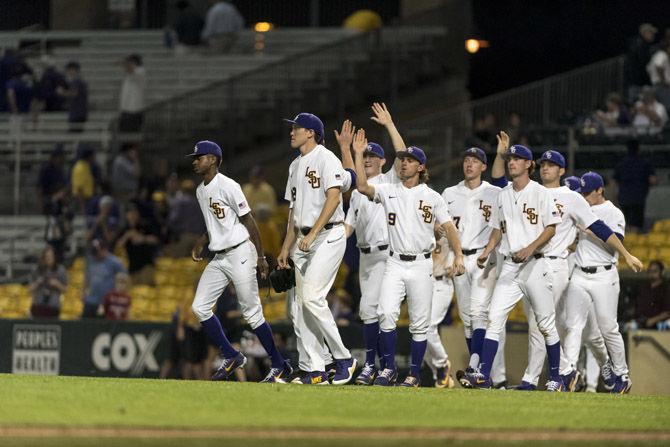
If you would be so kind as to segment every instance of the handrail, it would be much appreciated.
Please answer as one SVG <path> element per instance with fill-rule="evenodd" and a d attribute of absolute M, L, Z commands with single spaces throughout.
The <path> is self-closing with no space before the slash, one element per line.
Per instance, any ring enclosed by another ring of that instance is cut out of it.
<path fill-rule="evenodd" d="M 632 337 L 636 346 L 642 343 L 648 343 L 652 345 L 655 349 L 661 353 L 666 360 L 670 361 L 670 352 L 653 337 L 645 335 L 635 335 Z"/>

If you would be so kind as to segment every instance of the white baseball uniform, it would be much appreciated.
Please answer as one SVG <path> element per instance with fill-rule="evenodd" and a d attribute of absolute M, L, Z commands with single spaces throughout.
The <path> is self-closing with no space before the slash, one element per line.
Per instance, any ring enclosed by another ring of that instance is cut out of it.
<path fill-rule="evenodd" d="M 296 333 L 306 334 L 310 330 L 314 336 L 301 339 L 308 359 L 303 363 L 310 365 L 309 371 L 324 371 L 323 345 L 313 341 L 324 340 L 336 361 L 352 357 L 349 351 L 343 344 L 333 316 L 327 304 L 326 296 L 332 286 L 346 247 L 341 191 L 350 177 L 334 154 L 322 145 L 318 145 L 305 156 L 298 156 L 290 165 L 285 197 L 290 203 L 293 221 L 288 223 L 295 227 L 297 241 L 291 251 L 291 257 L 295 263 L 296 277 L 295 298 L 298 304 L 295 308 L 294 324 L 297 328 Z M 309 250 L 305 252 L 298 248 L 298 244 L 309 232 L 321 213 L 326 200 L 326 191 L 331 188 L 339 188 L 340 203 L 324 228 L 317 236 Z"/>
<path fill-rule="evenodd" d="M 464 325 L 465 337 L 471 340 L 474 329 L 486 329 L 490 301 L 496 281 L 496 257 L 492 256 L 485 269 L 479 269 L 476 261 L 489 240 L 492 229 L 489 225 L 493 207 L 502 189 L 483 181 L 477 188 L 471 189 L 462 181 L 456 185 L 445 189 L 442 194 L 459 234 L 464 256 L 465 274 L 454 277 L 454 283 L 460 318 Z M 492 378 L 495 384 L 505 381 L 504 344 L 504 330 L 501 336 L 499 346 L 492 372 Z M 473 359 L 474 367 L 478 366 L 478 358 Z"/>
<path fill-rule="evenodd" d="M 556 329 L 554 303 L 550 296 L 552 284 L 545 279 L 553 272 L 552 267 L 544 256 L 550 248 L 548 244 L 540 248 L 537 254 L 524 263 L 515 263 L 512 259 L 513 254 L 529 245 L 538 238 L 546 226 L 558 224 L 562 220 L 549 190 L 536 182 L 531 180 L 521 191 L 514 191 L 512 182 L 503 188 L 494 206 L 490 224 L 492 228 L 501 230 L 502 234 L 500 252 L 503 257 L 503 263 L 498 280 L 494 290 L 489 309 L 489 319 L 485 338 L 497 341 L 504 328 L 509 313 L 523 296 L 527 296 L 534 311 L 537 324 L 545 338 L 545 344 L 552 345 L 559 342 L 559 337 Z"/>
<path fill-rule="evenodd" d="M 438 329 L 439 324 L 444 320 L 452 300 L 454 292 L 454 287 L 452 279 L 447 276 L 447 266 L 453 264 L 453 254 L 449 249 L 447 238 L 443 237 L 437 240 L 437 245 L 433 253 L 433 291 L 431 312 L 427 336 L 427 346 L 424 360 L 432 371 L 435 379 L 437 368 L 442 368 L 447 367 L 448 355 L 440 337 Z"/>
<path fill-rule="evenodd" d="M 379 301 L 380 329 L 385 332 L 394 331 L 399 316 L 401 303 L 407 297 L 410 325 L 409 329 L 414 341 L 423 341 L 427 339 L 427 332 L 430 320 L 433 290 L 432 278 L 433 272 L 433 264 L 431 254 L 435 247 L 434 227 L 436 222 L 440 225 L 451 220 L 446 204 L 439 194 L 424 184 L 409 189 L 401 183 L 375 185 L 375 200 L 383 205 L 388 225 L 390 249 L 390 254 L 386 263 Z"/>
<path fill-rule="evenodd" d="M 552 297 L 556 311 L 556 327 L 563 339 L 565 331 L 565 314 L 564 297 L 570 274 L 570 266 L 568 262 L 569 251 L 567 247 L 574 242 L 577 232 L 577 225 L 587 228 L 599 219 L 592 211 L 587 201 L 579 194 L 564 186 L 548 189 L 554 200 L 562 219 L 561 223 L 556 226 L 556 233 L 548 243 L 545 252 L 545 261 L 550 268 L 545 279 L 550 286 L 544 293 Z M 524 308 L 528 319 L 529 331 L 528 365 L 522 380 L 536 386 L 545 360 L 546 350 L 544 337 L 535 322 L 535 315 L 526 296 L 524 302 Z M 565 355 L 561 355 L 561 374 L 568 374 L 577 364 L 570 364 Z M 604 351 L 605 361 L 608 354 Z"/>
<path fill-rule="evenodd" d="M 384 270 L 388 254 L 389 241 L 386 215 L 382 205 L 370 200 L 355 190 L 351 196 L 349 209 L 345 219 L 345 223 L 355 229 L 358 247 L 360 251 L 359 280 L 361 291 L 361 299 L 359 307 L 359 314 L 362 321 L 366 324 L 378 321 L 378 308 L 379 292 L 381 287 Z M 368 184 L 375 185 L 385 183 L 392 183 L 398 180 L 393 168 L 387 173 L 378 175 L 367 180 Z"/>
<path fill-rule="evenodd" d="M 596 321 L 601 333 L 613 365 L 613 370 L 616 375 L 628 374 L 628 368 L 625 357 L 624 343 L 618 327 L 617 312 L 620 285 L 616 265 L 618 253 L 592 234 L 582 232 L 577 247 L 574 271 L 568 288 L 566 302 L 566 315 L 567 332 L 564 344 L 565 353 L 570 363 L 576 363 L 582 343 L 582 333 L 587 323 L 590 305 L 592 302 Z M 622 212 L 609 201 L 590 207 L 594 214 L 616 233 L 623 236 L 625 232 L 625 220 Z"/>
<path fill-rule="evenodd" d="M 196 190 L 196 196 L 204 217 L 209 238 L 209 250 L 215 254 L 203 272 L 199 281 L 192 307 L 193 312 L 201 322 L 211 318 L 213 314 L 212 309 L 228 284 L 232 282 L 235 287 L 238 301 L 244 318 L 254 330 L 265 322 L 258 290 L 256 271 L 258 254 L 255 247 L 249 239 L 249 234 L 245 226 L 238 219 L 251 211 L 239 184 L 219 172 L 208 184 L 201 183 Z"/>

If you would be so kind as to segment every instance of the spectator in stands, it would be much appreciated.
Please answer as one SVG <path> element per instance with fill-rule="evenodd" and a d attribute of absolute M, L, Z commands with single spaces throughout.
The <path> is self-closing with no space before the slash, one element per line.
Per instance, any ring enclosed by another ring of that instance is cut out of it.
<path fill-rule="evenodd" d="M 245 183 L 242 188 L 251 210 L 256 214 L 260 212 L 266 212 L 272 215 L 276 212 L 277 202 L 275 189 L 270 184 L 265 181 L 265 177 L 261 167 L 255 164 L 250 171 L 249 176 L 249 182 Z"/>
<path fill-rule="evenodd" d="M 32 294 L 32 302 L 30 313 L 33 318 L 59 318 L 61 307 L 61 295 L 67 291 L 67 276 L 65 268 L 62 264 L 57 261 L 54 250 L 51 246 L 46 246 L 41 255 L 37 267 L 32 271 L 29 289 Z"/>
<path fill-rule="evenodd" d="M 174 257 L 188 257 L 196 241 L 206 230 L 203 216 L 196 198 L 195 197 L 195 183 L 191 180 L 183 180 L 179 191 L 171 206 L 168 218 L 168 227 L 173 243 L 170 248 L 170 254 Z"/>
<path fill-rule="evenodd" d="M 646 69 L 652 55 L 652 45 L 658 30 L 652 25 L 648 23 L 642 23 L 639 28 L 639 35 L 634 38 L 629 42 L 625 65 L 625 72 L 626 84 L 628 91 L 628 99 L 631 103 L 637 100 L 638 94 L 643 85 L 650 85 L 650 80 Z"/>
<path fill-rule="evenodd" d="M 663 275 L 665 267 L 661 261 L 657 260 L 650 261 L 647 271 L 649 279 L 639 290 L 634 301 L 635 309 L 633 318 L 637 327 L 641 329 L 648 328 L 655 328 L 658 324 L 670 319 L 670 285 L 664 280 Z"/>
<path fill-rule="evenodd" d="M 58 143 L 51 152 L 49 161 L 44 164 L 40 171 L 38 181 L 38 186 L 43 210 L 50 201 L 53 194 L 60 188 L 68 183 L 65 168 L 65 152 L 62 144 Z"/>
<path fill-rule="evenodd" d="M 154 280 L 155 268 L 154 264 L 157 251 L 160 241 L 155 226 L 149 224 L 144 220 L 140 218 L 140 214 L 138 209 L 131 205 L 125 214 L 126 222 L 124 228 L 119 232 L 120 236 L 116 242 L 116 250 L 125 249 L 128 260 L 128 271 L 131 276 L 133 284 L 154 285 Z"/>
<path fill-rule="evenodd" d="M 656 97 L 661 104 L 663 104 L 667 111 L 670 107 L 670 39 L 665 39 L 661 41 L 658 49 L 653 55 L 649 63 L 646 68 L 650 78 L 651 82 L 654 87 Z"/>
<path fill-rule="evenodd" d="M 31 106 L 34 94 L 34 84 L 31 73 L 26 72 L 23 66 L 17 63 L 11 68 L 11 76 L 5 85 L 7 102 L 9 111 L 12 115 L 19 116 L 28 114 L 31 110 Z"/>
<path fill-rule="evenodd" d="M 524 144 L 520 142 L 525 136 L 525 129 L 523 123 L 522 117 L 520 113 L 515 111 L 513 111 L 508 114 L 508 134 L 510 137 L 510 141 L 514 141 L 517 144 Z"/>
<path fill-rule="evenodd" d="M 72 196 L 79 201 L 80 207 L 83 212 L 86 202 L 95 194 L 96 178 L 94 173 L 95 169 L 95 154 L 94 149 L 86 145 L 80 145 L 77 151 L 77 160 L 73 166 L 70 178 L 71 178 Z"/>
<path fill-rule="evenodd" d="M 67 185 L 62 183 L 54 192 L 45 204 L 44 210 L 47 217 L 47 224 L 45 234 L 45 240 L 54 250 L 55 255 L 58 262 L 63 262 L 67 248 L 67 241 L 73 230 L 72 223 L 74 215 L 71 209 L 70 204 L 69 189 Z"/>
<path fill-rule="evenodd" d="M 666 108 L 661 103 L 657 101 L 654 91 L 652 87 L 647 86 L 642 89 L 641 100 L 635 103 L 634 110 L 633 126 L 638 133 L 653 135 L 661 132 L 668 120 L 668 116 Z"/>
<path fill-rule="evenodd" d="M 142 62 L 142 58 L 137 54 L 131 54 L 125 58 L 123 63 L 126 73 L 120 92 L 120 113 L 118 127 L 120 132 L 140 132 L 143 122 L 143 114 L 145 106 L 146 72 Z"/>
<path fill-rule="evenodd" d="M 169 208 L 167 200 L 167 194 L 163 191 L 154 191 L 151 195 L 151 201 L 153 213 L 153 224 L 156 229 L 156 233 L 159 238 L 161 245 L 169 243 L 169 233 L 168 226 Z"/>
<path fill-rule="evenodd" d="M 66 64 L 66 86 L 58 88 L 58 94 L 68 100 L 68 122 L 70 125 L 70 131 L 75 132 L 83 130 L 83 123 L 87 122 L 89 108 L 88 97 L 88 85 L 81 77 L 81 68 L 79 63 L 73 61 Z"/>
<path fill-rule="evenodd" d="M 124 208 L 126 207 L 128 202 L 137 195 L 140 179 L 142 172 L 137 145 L 134 143 L 124 143 L 119 154 L 115 158 L 112 165 L 111 179 L 112 189 L 115 196 L 121 203 Z"/>
<path fill-rule="evenodd" d="M 147 179 L 146 183 L 149 194 L 153 194 L 156 191 L 167 191 L 167 181 L 171 173 L 168 160 L 164 158 L 153 159 L 151 164 L 153 168 L 153 175 Z M 167 203 L 171 203 L 169 199 Z"/>
<path fill-rule="evenodd" d="M 191 6 L 189 2 L 185 0 L 178 0 L 175 7 L 179 10 L 172 27 L 177 37 L 177 42 L 175 46 L 175 54 L 178 56 L 189 54 L 201 43 L 201 34 L 204 26 L 204 22 L 201 16 Z"/>
<path fill-rule="evenodd" d="M 206 18 L 205 26 L 201 34 L 202 41 L 207 43 L 212 50 L 217 53 L 228 53 L 237 39 L 238 32 L 242 30 L 244 26 L 244 18 L 233 4 L 227 1 L 209 0 L 210 6 Z"/>
<path fill-rule="evenodd" d="M 90 244 L 90 248 L 86 256 L 85 285 L 83 300 L 84 305 L 83 309 L 82 318 L 97 318 L 99 307 L 107 293 L 114 289 L 115 285 L 115 277 L 117 273 L 126 271 L 119 259 L 108 251 L 107 245 L 102 241 L 98 239 L 94 239 Z"/>
<path fill-rule="evenodd" d="M 618 188 L 618 200 L 620 208 L 624 214 L 627 226 L 626 230 L 632 232 L 640 232 L 644 226 L 645 205 L 650 186 L 656 185 L 658 181 L 653 168 L 649 161 L 641 157 L 639 151 L 639 142 L 636 140 L 630 140 L 627 144 L 628 155 L 617 164 L 614 171 L 614 179 Z"/>
<path fill-rule="evenodd" d="M 108 320 L 126 320 L 130 319 L 130 309 L 132 298 L 131 300 L 130 291 L 131 281 L 129 275 L 124 272 L 120 272 L 115 275 L 115 288 L 104 296 L 103 301 L 103 306 L 105 318 Z"/>
<path fill-rule="evenodd" d="M 121 219 L 119 207 L 112 196 L 109 194 L 107 185 L 103 184 L 101 194 L 94 196 L 87 204 L 86 210 L 87 232 L 86 238 L 87 242 L 97 239 L 104 241 L 106 246 L 111 246 L 114 241 Z"/>
<path fill-rule="evenodd" d="M 66 86 L 65 76 L 56 69 L 53 58 L 47 55 L 43 55 L 40 61 L 43 69 L 43 73 L 35 86 L 35 98 L 38 110 L 48 112 L 56 112 L 65 110 L 63 98 L 57 93 L 58 89 Z"/>
<path fill-rule="evenodd" d="M 600 110 L 596 111 L 596 118 L 598 122 L 607 134 L 607 129 L 625 127 L 631 124 L 630 116 L 621 96 L 616 91 L 608 94 L 605 100 L 606 106 L 606 110 L 604 111 Z"/>
<path fill-rule="evenodd" d="M 15 50 L 11 48 L 6 48 L 0 61 L 0 112 L 8 111 L 6 84 L 12 77 L 12 70 L 15 65 L 20 62 L 20 60 Z"/>

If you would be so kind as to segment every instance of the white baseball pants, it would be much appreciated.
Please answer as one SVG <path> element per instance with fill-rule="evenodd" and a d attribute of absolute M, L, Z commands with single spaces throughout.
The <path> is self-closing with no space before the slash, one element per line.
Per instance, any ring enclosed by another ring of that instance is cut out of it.
<path fill-rule="evenodd" d="M 359 315 L 364 324 L 374 323 L 378 321 L 378 310 L 379 298 L 386 262 L 389 256 L 388 250 L 380 251 L 373 248 L 370 253 L 360 253 L 359 274 L 359 281 L 361 292 L 361 298 L 359 308 Z"/>

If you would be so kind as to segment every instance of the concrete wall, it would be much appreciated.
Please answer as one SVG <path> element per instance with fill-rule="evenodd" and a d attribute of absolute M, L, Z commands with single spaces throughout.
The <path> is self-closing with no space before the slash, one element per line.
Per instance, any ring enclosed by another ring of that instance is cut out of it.
<path fill-rule="evenodd" d="M 670 395 L 670 382 L 664 379 L 670 366 L 670 360 L 664 356 L 654 344 L 644 340 L 639 340 L 640 337 L 648 337 L 658 342 L 666 351 L 670 351 L 670 332 L 650 331 L 647 330 L 630 333 L 628 337 L 628 352 L 630 375 L 633 385 L 631 393 L 636 394 L 651 394 Z"/>

